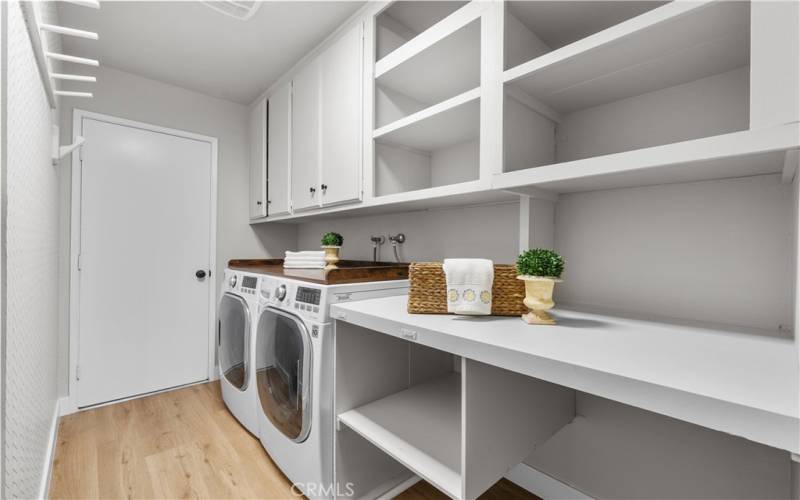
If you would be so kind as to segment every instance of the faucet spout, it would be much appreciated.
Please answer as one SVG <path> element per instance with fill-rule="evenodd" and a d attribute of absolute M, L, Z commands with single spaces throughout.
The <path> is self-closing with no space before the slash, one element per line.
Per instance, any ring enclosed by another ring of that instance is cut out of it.
<path fill-rule="evenodd" d="M 378 262 L 379 246 L 385 243 L 385 238 L 382 234 L 378 236 L 371 236 L 370 239 L 373 245 L 373 262 Z"/>

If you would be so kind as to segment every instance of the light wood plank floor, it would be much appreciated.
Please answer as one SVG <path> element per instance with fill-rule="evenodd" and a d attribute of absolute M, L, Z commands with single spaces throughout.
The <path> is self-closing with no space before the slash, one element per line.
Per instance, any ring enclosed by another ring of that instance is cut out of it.
<path fill-rule="evenodd" d="M 298 498 L 292 494 L 291 483 L 280 471 L 265 452 L 257 439 L 248 433 L 227 410 L 222 400 L 218 381 L 189 387 L 69 415 L 61 419 L 49 497 L 56 499 L 167 498 L 250 498 L 283 499 Z M 537 498 L 503 479 L 481 498 L 485 500 L 516 499 L 533 499 Z M 445 499 L 444 495 L 426 483 L 419 483 L 398 497 L 404 500 Z"/>

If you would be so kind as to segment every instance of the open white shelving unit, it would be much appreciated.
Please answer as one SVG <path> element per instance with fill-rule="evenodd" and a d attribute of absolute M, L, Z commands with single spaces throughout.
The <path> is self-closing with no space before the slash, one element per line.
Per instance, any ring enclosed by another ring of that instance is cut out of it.
<path fill-rule="evenodd" d="M 721 2 L 712 0 L 693 2 L 672 2 L 504 71 L 504 79 L 555 108 L 567 112 L 588 108 L 733 70 L 749 64 L 750 9 L 748 2 Z M 631 9 L 623 2 L 612 2 L 610 9 Z M 528 9 L 537 9 L 537 3 L 530 1 Z"/>
<path fill-rule="evenodd" d="M 672 2 L 544 54 L 504 71 L 505 92 L 504 125 L 505 172 L 568 162 L 735 132 L 749 130 L 750 5 L 746 2 L 705 1 L 701 2 Z M 505 25 L 524 32 L 526 26 L 508 14 Z M 533 45 L 537 35 L 529 30 L 521 39 Z M 617 2 L 610 2 L 609 9 L 619 9 Z"/>
<path fill-rule="evenodd" d="M 480 175 L 480 133 L 483 80 L 481 75 L 483 15 L 488 9 L 479 2 L 465 4 L 440 2 L 426 3 L 398 2 L 379 14 L 376 19 L 378 56 L 389 46 L 395 48 L 375 62 L 374 97 L 375 120 L 374 141 L 374 194 L 376 198 L 477 181 Z"/>
<path fill-rule="evenodd" d="M 796 131 L 797 118 L 777 104 L 783 100 L 791 110 L 792 74 L 780 69 L 792 64 L 792 50 L 779 47 L 780 37 L 770 37 L 770 28 L 792 17 L 770 13 L 766 6 L 716 0 L 690 2 L 608 1 L 588 2 L 397 2 L 367 10 L 373 42 L 366 45 L 366 91 L 364 196 L 362 201 L 252 221 L 298 221 L 330 216 L 354 215 L 508 200 L 506 195 L 487 191 L 500 189 L 525 195 L 546 190 L 557 193 L 789 172 L 791 162 L 779 154 L 799 148 Z M 502 29 L 505 40 L 492 39 Z"/>

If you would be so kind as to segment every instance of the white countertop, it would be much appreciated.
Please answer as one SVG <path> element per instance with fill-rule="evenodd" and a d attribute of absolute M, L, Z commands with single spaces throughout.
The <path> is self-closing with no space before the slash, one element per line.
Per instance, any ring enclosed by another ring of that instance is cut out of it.
<path fill-rule="evenodd" d="M 684 322 L 680 324 L 642 320 L 566 309 L 552 310 L 559 323 L 555 326 L 528 325 L 517 317 L 461 317 L 449 315 L 423 315 L 407 313 L 407 296 L 395 296 L 334 305 L 330 310 L 333 318 L 558 384 L 794 452 L 800 453 L 800 431 L 798 350 L 792 340 L 768 336 L 768 332 Z"/>

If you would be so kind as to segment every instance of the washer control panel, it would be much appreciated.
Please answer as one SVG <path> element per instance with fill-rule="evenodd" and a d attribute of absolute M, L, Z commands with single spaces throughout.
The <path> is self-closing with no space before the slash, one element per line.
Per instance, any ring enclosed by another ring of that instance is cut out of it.
<path fill-rule="evenodd" d="M 255 296 L 258 288 L 258 277 L 250 275 L 243 275 L 241 279 L 240 289 L 242 293 L 243 293 Z"/>

